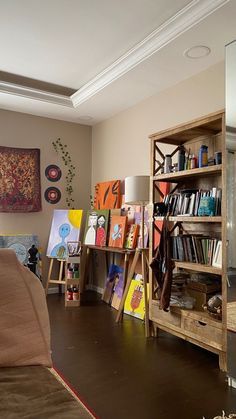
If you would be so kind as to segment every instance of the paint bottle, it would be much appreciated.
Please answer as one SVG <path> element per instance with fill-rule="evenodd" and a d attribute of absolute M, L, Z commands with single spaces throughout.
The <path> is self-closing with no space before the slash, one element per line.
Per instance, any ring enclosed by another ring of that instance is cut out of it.
<path fill-rule="evenodd" d="M 73 300 L 73 291 L 72 287 L 68 287 L 67 290 L 67 300 Z"/>
<path fill-rule="evenodd" d="M 78 288 L 74 286 L 73 289 L 73 299 L 74 301 L 78 301 L 79 299 L 79 292 Z"/>
<path fill-rule="evenodd" d="M 201 146 L 199 150 L 199 168 L 208 166 L 208 147 L 205 145 L 201 145 Z"/>
<path fill-rule="evenodd" d="M 191 161 L 190 168 L 192 169 L 197 168 L 197 158 L 193 153 L 191 157 Z"/>

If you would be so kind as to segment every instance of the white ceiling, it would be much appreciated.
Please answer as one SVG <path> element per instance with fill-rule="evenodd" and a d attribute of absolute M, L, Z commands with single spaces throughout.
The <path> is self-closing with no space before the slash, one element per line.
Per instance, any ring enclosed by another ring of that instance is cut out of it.
<path fill-rule="evenodd" d="M 0 108 L 7 109 L 92 125 L 113 115 L 166 88 L 171 86 L 224 59 L 224 45 L 236 38 L 236 0 L 230 0 L 59 0 L 0 0 L 0 70 L 5 72 L 71 88 L 78 92 L 70 98 L 56 95 L 46 95 L 32 89 L 21 89 L 17 86 L 7 85 L 0 80 Z M 183 51 L 195 45 L 206 45 L 211 48 L 211 54 L 199 60 L 191 60 L 183 56 Z"/>

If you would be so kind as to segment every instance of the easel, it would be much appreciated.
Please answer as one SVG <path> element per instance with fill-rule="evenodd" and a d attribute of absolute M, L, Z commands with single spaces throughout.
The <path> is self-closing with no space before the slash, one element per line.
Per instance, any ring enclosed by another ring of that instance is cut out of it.
<path fill-rule="evenodd" d="M 148 257 L 147 252 L 148 254 L 148 249 L 146 248 L 136 248 L 135 253 L 131 267 L 128 273 L 126 285 L 123 294 L 116 319 L 116 322 L 120 322 L 119 321 L 122 317 L 124 305 L 135 270 L 137 264 L 140 256 L 141 256 L 142 269 L 142 273 L 144 289 L 144 293 L 145 315 L 145 336 L 148 337 L 150 336 L 149 319 L 149 311 L 148 298 L 147 285 L 148 287 L 147 280 L 147 268 L 149 265 Z"/>
<path fill-rule="evenodd" d="M 45 293 L 47 296 L 48 290 L 48 288 L 50 283 L 57 284 L 59 285 L 59 289 L 61 289 L 60 287 L 61 285 L 65 285 L 66 282 L 65 279 L 63 281 L 63 274 L 64 266 L 66 262 L 66 260 L 62 259 L 50 258 L 50 262 L 48 274 L 47 281 L 45 289 Z M 52 269 L 53 269 L 54 261 L 58 261 L 59 263 L 59 276 L 57 280 L 55 279 L 51 279 Z"/>

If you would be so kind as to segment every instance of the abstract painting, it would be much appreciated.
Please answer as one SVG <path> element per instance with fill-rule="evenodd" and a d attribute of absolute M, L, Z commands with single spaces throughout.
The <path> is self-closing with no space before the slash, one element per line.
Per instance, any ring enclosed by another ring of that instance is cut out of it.
<path fill-rule="evenodd" d="M 112 181 L 105 182 L 99 183 L 97 183 L 95 187 L 94 205 L 94 209 L 109 209 L 120 208 L 121 206 L 121 181 L 119 180 L 116 180 Z"/>
<path fill-rule="evenodd" d="M 124 289 L 124 283 L 123 268 L 120 268 L 120 272 L 117 272 L 115 276 L 115 279 L 113 289 L 113 295 L 112 299 L 111 306 L 117 310 L 119 309 L 120 304 L 122 297 Z"/>
<path fill-rule="evenodd" d="M 125 240 L 125 245 L 123 246 L 127 249 L 135 249 L 137 242 L 139 231 L 140 226 L 137 224 L 128 224 L 127 229 Z"/>
<path fill-rule="evenodd" d="M 113 216 L 111 219 L 110 231 L 109 240 L 109 246 L 112 247 L 123 248 L 126 231 L 127 217 L 125 216 Z"/>
<path fill-rule="evenodd" d="M 40 176 L 40 150 L 38 149 L 13 148 L 0 146 L 0 159 L 1 163 L 0 168 L 0 212 L 36 212 L 41 210 L 41 199 Z"/>
<path fill-rule="evenodd" d="M 102 297 L 102 300 L 109 304 L 111 301 L 114 289 L 114 285 L 115 286 L 120 274 L 122 274 L 123 270 L 124 269 L 119 266 L 114 264 L 111 264 L 109 268 L 109 270 L 105 285 Z"/>
<path fill-rule="evenodd" d="M 135 215 L 135 223 L 139 225 L 140 226 L 137 245 L 138 248 L 142 248 L 142 213 L 140 212 L 136 212 Z M 144 248 L 147 248 L 148 243 L 149 229 L 149 224 L 148 217 L 149 219 L 148 211 L 145 211 L 144 214 Z"/>
<path fill-rule="evenodd" d="M 81 210 L 54 210 L 47 251 L 47 256 L 51 258 L 66 259 L 68 255 L 67 243 L 73 241 L 79 241 L 80 230 L 83 211 Z"/>

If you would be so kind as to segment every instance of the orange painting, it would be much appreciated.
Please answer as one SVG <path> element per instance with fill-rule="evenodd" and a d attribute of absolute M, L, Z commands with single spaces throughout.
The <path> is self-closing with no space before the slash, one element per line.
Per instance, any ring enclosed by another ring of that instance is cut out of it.
<path fill-rule="evenodd" d="M 110 247 L 114 247 L 123 248 L 126 231 L 127 220 L 126 216 L 113 216 L 111 219 L 110 231 L 109 240 L 109 245 Z"/>
<path fill-rule="evenodd" d="M 115 180 L 113 181 L 103 182 L 101 183 L 97 183 L 95 187 L 94 205 L 94 209 L 111 209 L 120 208 L 121 206 L 121 181 L 119 180 Z"/>

